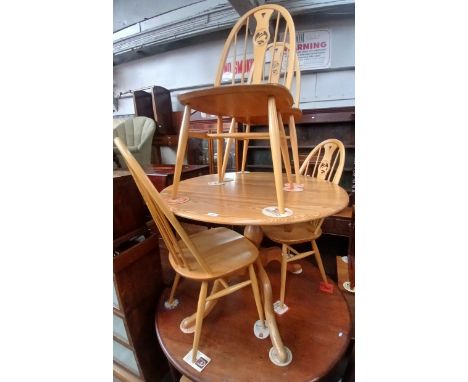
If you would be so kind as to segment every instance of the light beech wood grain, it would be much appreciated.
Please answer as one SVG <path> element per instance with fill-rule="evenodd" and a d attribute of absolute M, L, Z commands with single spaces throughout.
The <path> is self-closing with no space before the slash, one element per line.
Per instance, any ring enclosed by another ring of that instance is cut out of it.
<path fill-rule="evenodd" d="M 262 229 L 265 235 L 270 239 L 282 245 L 283 258 L 277 259 L 282 264 L 280 299 L 282 305 L 284 304 L 286 280 L 286 268 L 289 263 L 309 256 L 314 255 L 324 283 L 328 282 L 316 240 L 322 234 L 321 227 L 324 216 L 311 220 L 310 221 L 296 224 L 279 226 L 263 225 Z M 338 184 L 342 174 L 345 160 L 345 150 L 342 142 L 335 139 L 329 139 L 322 142 L 312 150 L 305 160 L 300 169 L 300 173 L 309 175 L 298 179 L 317 179 L 317 182 L 325 184 Z M 296 244 L 300 244 L 310 242 L 312 247 L 312 251 L 307 251 L 300 253 L 290 246 Z M 293 254 L 288 258 L 287 254 Z"/>
<path fill-rule="evenodd" d="M 275 225 L 279 226 L 318 219 L 332 215 L 346 207 L 349 202 L 349 197 L 345 190 L 339 186 L 330 182 L 319 181 L 311 177 L 300 176 L 300 180 L 304 185 L 304 191 L 298 192 L 285 192 L 285 205 L 293 211 L 293 215 L 288 217 L 268 217 L 261 212 L 263 208 L 276 205 L 275 182 L 273 173 L 257 172 L 250 173 L 226 173 L 225 178 L 234 179 L 219 186 L 209 186 L 208 183 L 217 180 L 216 174 L 202 176 L 181 181 L 179 187 L 179 195 L 190 197 L 187 202 L 180 204 L 170 204 L 171 210 L 178 216 L 204 222 L 219 224 L 246 225 Z M 172 185 L 161 192 L 161 196 L 165 201 L 170 201 L 172 197 Z M 283 183 L 287 177 L 283 174 Z"/>
<path fill-rule="evenodd" d="M 296 96 L 301 87 L 298 69 L 299 65 L 296 54 L 295 27 L 290 14 L 283 6 L 267 4 L 252 9 L 242 16 L 232 29 L 224 45 L 213 87 L 189 92 L 178 95 L 180 103 L 191 109 L 218 116 L 218 120 L 227 116 L 239 123 L 251 124 L 260 121 L 266 121 L 269 127 L 268 136 L 271 146 L 277 203 L 281 214 L 285 211 L 283 188 L 281 183 L 282 163 L 283 157 L 288 177 L 288 183 L 292 183 L 289 155 L 284 132 L 279 130 L 284 128 L 278 118 L 284 114 L 287 122 L 290 115 L 296 115 L 299 101 L 294 102 L 291 92 L 293 79 L 296 74 Z M 222 143 L 224 138 L 229 138 L 226 150 L 230 148 L 233 139 L 239 136 L 230 129 L 230 134 L 223 133 L 218 129 L 217 134 L 209 136 L 218 140 L 218 184 L 224 180 L 226 159 L 223 166 Z M 180 174 L 176 173 L 174 178 L 173 200 L 177 195 Z M 253 61 L 251 67 L 246 60 L 246 50 L 253 51 Z M 177 161 L 184 156 L 178 152 L 185 149 L 186 142 L 178 147 Z M 238 66 L 237 53 L 243 52 L 242 60 Z M 270 26 L 275 23 L 274 33 L 270 33 Z M 225 73 L 230 73 L 230 78 L 222 77 Z M 255 30 L 249 29 L 249 25 L 255 25 Z M 184 131 L 184 140 L 189 139 Z M 224 154 L 224 160 L 228 155 L 227 150 Z M 236 78 L 240 74 L 240 84 Z M 298 145 L 292 144 L 293 149 Z M 292 158 L 299 158 L 296 154 Z M 238 44 L 244 45 L 238 48 Z"/>

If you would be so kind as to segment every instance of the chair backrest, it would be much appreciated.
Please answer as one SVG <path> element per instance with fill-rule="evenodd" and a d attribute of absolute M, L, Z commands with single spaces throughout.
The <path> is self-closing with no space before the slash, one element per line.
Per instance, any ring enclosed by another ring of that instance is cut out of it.
<path fill-rule="evenodd" d="M 167 247 L 172 260 L 177 266 L 182 267 L 189 268 L 185 253 L 181 249 L 172 228 L 173 227 L 182 240 L 189 252 L 196 260 L 202 269 L 207 273 L 212 274 L 211 270 L 204 260 L 187 234 L 170 209 L 168 208 L 153 184 L 149 179 L 140 165 L 130 152 L 121 139 L 117 137 L 114 142 L 120 152 L 126 163 L 130 172 L 133 177 L 138 188 Z"/>
<path fill-rule="evenodd" d="M 131 118 L 124 121 L 118 125 L 114 129 L 114 137 L 118 137 L 128 146 L 140 146 L 149 140 L 152 140 L 153 135 L 155 131 L 155 122 L 150 118 L 139 116 L 140 117 Z"/>
<path fill-rule="evenodd" d="M 315 177 L 318 179 L 332 182 L 338 185 L 343 171 L 345 160 L 345 149 L 343 144 L 340 140 L 334 139 L 327 139 L 316 146 L 309 154 L 304 161 L 299 171 L 300 174 Z"/>
<path fill-rule="evenodd" d="M 240 18 L 231 31 L 224 46 L 214 85 L 218 86 L 222 85 L 224 68 L 230 66 L 232 74 L 231 83 L 235 84 L 236 75 L 239 75 L 241 84 L 247 83 L 249 74 L 252 68 L 251 84 L 257 84 L 266 83 L 281 84 L 291 89 L 295 66 L 296 50 L 294 23 L 290 14 L 284 7 L 273 4 L 267 4 L 255 8 L 249 11 Z M 250 39 L 249 35 L 253 28 L 255 23 L 255 29 Z M 253 59 L 247 59 L 247 54 L 253 54 Z M 267 52 L 271 58 L 267 61 Z M 273 22 L 270 29 L 270 20 Z"/>
<path fill-rule="evenodd" d="M 294 99 L 294 103 L 293 107 L 299 108 L 300 97 L 301 79 L 299 60 L 296 52 L 294 68 L 294 73 L 293 77 L 295 85 Z M 275 44 L 269 44 L 267 48 L 267 52 L 266 55 L 270 58 Z M 251 66 L 248 78 L 248 83 L 251 84 L 252 82 L 254 67 L 254 65 Z M 290 46 L 286 43 L 278 42 L 275 46 L 281 46 L 283 45 Z"/>

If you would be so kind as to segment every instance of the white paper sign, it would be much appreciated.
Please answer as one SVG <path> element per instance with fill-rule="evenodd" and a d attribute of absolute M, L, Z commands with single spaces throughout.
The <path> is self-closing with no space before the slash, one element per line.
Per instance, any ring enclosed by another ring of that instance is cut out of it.
<path fill-rule="evenodd" d="M 320 69 L 330 67 L 331 58 L 330 51 L 330 30 L 309 30 L 307 31 L 300 31 L 296 32 L 296 49 L 299 60 L 301 70 Z"/>

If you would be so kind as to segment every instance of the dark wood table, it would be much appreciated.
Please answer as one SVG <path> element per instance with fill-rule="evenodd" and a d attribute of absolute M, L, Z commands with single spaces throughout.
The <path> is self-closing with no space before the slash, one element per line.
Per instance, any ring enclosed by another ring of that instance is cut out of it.
<path fill-rule="evenodd" d="M 302 274 L 289 276 L 286 293 L 289 309 L 288 313 L 277 317 L 277 324 L 283 339 L 293 353 L 293 360 L 288 366 L 280 367 L 274 365 L 269 361 L 268 352 L 271 346 L 269 339 L 264 340 L 258 339 L 252 333 L 252 318 L 257 316 L 256 308 L 249 289 L 245 288 L 231 295 L 215 307 L 211 313 L 204 319 L 200 350 L 212 360 L 200 374 L 182 360 L 192 346 L 193 336 L 180 331 L 179 324 L 183 318 L 190 314 L 197 308 L 197 287 L 189 280 L 182 280 L 177 293 L 180 303 L 176 310 L 165 310 L 164 303 L 168 297 L 170 290 L 165 290 L 159 302 L 155 322 L 158 339 L 167 358 L 178 371 L 194 381 L 254 381 L 258 382 L 289 381 L 314 381 L 328 374 L 344 354 L 349 344 L 351 329 L 351 318 L 348 306 L 339 288 L 335 287 L 332 294 L 320 292 L 317 286 L 321 279 L 318 269 L 306 261 L 301 260 Z M 278 263 L 270 263 L 267 268 L 274 293 L 279 295 L 280 279 L 280 267 Z"/>

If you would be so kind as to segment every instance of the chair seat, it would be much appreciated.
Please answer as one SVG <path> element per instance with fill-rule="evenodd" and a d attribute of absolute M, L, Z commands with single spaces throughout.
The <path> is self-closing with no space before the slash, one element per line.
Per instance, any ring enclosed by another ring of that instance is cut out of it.
<path fill-rule="evenodd" d="M 181 267 L 174 263 L 170 256 L 170 262 L 173 267 L 181 276 L 196 280 L 200 280 L 215 279 L 229 274 L 246 267 L 257 259 L 258 255 L 258 250 L 255 245 L 242 235 L 234 231 L 223 227 L 219 227 L 203 231 L 190 235 L 190 238 L 211 270 L 211 274 L 207 274 L 200 266 L 193 256 L 189 255 L 189 251 L 183 242 L 179 240 L 179 245 L 182 251 L 187 253 L 186 257 L 189 269 Z"/>
<path fill-rule="evenodd" d="M 178 96 L 180 103 L 184 105 L 189 105 L 192 109 L 209 114 L 235 117 L 237 122 L 242 123 L 249 123 L 264 119 L 268 114 L 268 97 L 273 96 L 276 100 L 276 108 L 280 113 L 293 114 L 293 106 L 294 102 L 291 93 L 285 86 L 277 84 L 250 84 L 248 85 L 232 85 L 218 86 L 185 93 Z"/>
<path fill-rule="evenodd" d="M 292 107 L 292 108 L 288 110 L 285 112 L 281 112 L 282 119 L 284 123 L 289 123 L 289 116 L 291 115 L 294 117 L 295 121 L 299 121 L 299 120 L 302 116 L 302 110 L 296 107 Z M 268 123 L 268 116 L 260 116 L 262 117 L 257 117 L 251 118 L 251 122 L 250 120 L 251 125 L 267 125 Z"/>
<path fill-rule="evenodd" d="M 310 224 L 308 221 L 304 223 L 300 223 L 294 224 L 287 226 L 280 225 L 274 226 L 261 226 L 264 233 L 269 239 L 278 243 L 285 244 L 299 244 L 312 241 L 320 237 L 322 233 L 321 228 L 316 232 L 315 225 Z"/>

